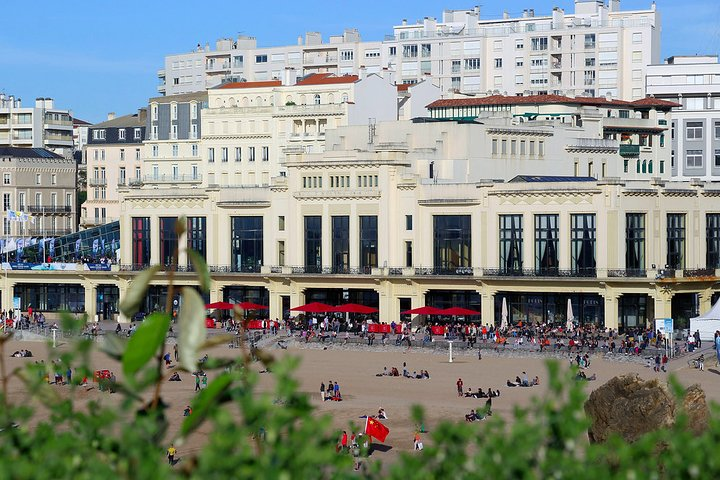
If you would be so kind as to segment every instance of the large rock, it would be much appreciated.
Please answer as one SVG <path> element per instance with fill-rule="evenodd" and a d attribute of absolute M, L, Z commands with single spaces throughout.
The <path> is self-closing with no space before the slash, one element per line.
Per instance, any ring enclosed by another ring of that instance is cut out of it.
<path fill-rule="evenodd" d="M 591 442 L 604 442 L 613 434 L 618 434 L 627 441 L 633 442 L 647 432 L 673 425 L 678 414 L 684 409 L 689 415 L 689 428 L 696 432 L 701 431 L 706 427 L 709 414 L 704 392 L 697 384 L 688 389 L 681 406 L 677 405 L 674 397 L 666 385 L 656 379 L 647 381 L 641 380 L 638 374 L 628 374 L 615 377 L 593 392 L 585 404 L 585 410 L 592 423 L 588 433 Z"/>

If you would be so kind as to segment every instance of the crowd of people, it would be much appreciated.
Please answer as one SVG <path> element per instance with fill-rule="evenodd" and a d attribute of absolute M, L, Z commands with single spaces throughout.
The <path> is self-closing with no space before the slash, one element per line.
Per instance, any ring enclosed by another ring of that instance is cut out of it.
<path fill-rule="evenodd" d="M 321 398 L 323 402 L 328 401 L 342 401 L 342 395 L 340 391 L 340 387 L 338 382 L 333 382 L 331 379 L 326 387 L 325 382 L 321 382 L 320 390 Z"/>

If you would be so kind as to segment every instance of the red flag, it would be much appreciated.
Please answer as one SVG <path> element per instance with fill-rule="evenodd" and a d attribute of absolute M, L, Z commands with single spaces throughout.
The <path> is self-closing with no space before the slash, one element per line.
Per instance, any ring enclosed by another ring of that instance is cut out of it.
<path fill-rule="evenodd" d="M 368 417 L 366 420 L 365 431 L 366 434 L 377 439 L 381 442 L 384 442 L 389 432 L 388 428 L 376 419 Z"/>

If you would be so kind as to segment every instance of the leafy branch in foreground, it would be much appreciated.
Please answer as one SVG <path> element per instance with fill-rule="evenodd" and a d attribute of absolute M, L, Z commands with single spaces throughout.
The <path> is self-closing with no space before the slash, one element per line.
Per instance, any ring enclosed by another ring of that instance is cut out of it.
<path fill-rule="evenodd" d="M 83 387 L 71 385 L 70 395 L 61 395 L 44 380 L 50 366 L 31 365 L 8 373 L 5 363 L 7 336 L 0 338 L 0 373 L 2 377 L 0 397 L 0 448 L 4 460 L 0 478 L 75 479 L 119 478 L 136 479 L 197 478 L 381 478 L 399 479 L 416 478 L 581 478 L 585 480 L 628 477 L 677 478 L 711 477 L 720 475 L 720 461 L 711 454 L 720 436 L 717 410 L 713 412 L 708 429 L 702 434 L 691 433 L 682 419 L 668 429 L 651 432 L 631 445 L 614 436 L 605 444 L 590 444 L 587 440 L 588 420 L 582 407 L 586 398 L 581 385 L 552 362 L 548 362 L 549 395 L 525 409 L 516 409 L 511 422 L 494 416 L 483 422 L 463 423 L 447 421 L 434 426 L 424 451 L 400 454 L 391 465 L 383 466 L 371 457 L 361 472 L 355 472 L 351 455 L 335 453 L 338 435 L 329 416 L 318 416 L 293 376 L 299 360 L 290 356 L 277 361 L 265 351 L 255 355 L 274 376 L 274 392 L 258 392 L 259 376 L 252 367 L 252 355 L 242 338 L 239 358 L 210 358 L 202 367 L 215 373 L 212 382 L 192 401 L 193 414 L 184 419 L 176 438 L 169 437 L 161 387 L 174 370 L 164 371 L 160 362 L 170 321 L 168 312 L 149 316 L 128 342 L 109 334 L 101 350 L 122 363 L 123 380 L 113 385 L 116 395 L 85 401 Z M 202 351 L 228 339 L 224 337 L 205 338 L 203 299 L 193 288 L 183 288 L 180 317 L 180 368 L 192 372 Z M 75 340 L 69 349 L 51 351 L 51 358 L 60 361 L 54 368 L 75 367 L 83 376 L 91 374 L 90 355 L 96 345 L 88 339 Z M 125 315 L 136 312 L 157 270 L 149 270 L 137 276 L 122 305 Z M 209 431 L 198 453 L 182 455 L 182 445 L 207 424 Z M 192 253 L 191 258 L 202 289 L 209 287 L 209 275 L 202 259 Z M 181 449 L 181 463 L 169 467 L 163 452 L 172 441 Z M 10 401 L 8 387 L 22 381 L 24 397 Z M 81 322 L 64 315 L 62 328 L 79 330 Z M 412 407 L 412 417 L 417 424 L 425 423 L 421 407 Z"/>

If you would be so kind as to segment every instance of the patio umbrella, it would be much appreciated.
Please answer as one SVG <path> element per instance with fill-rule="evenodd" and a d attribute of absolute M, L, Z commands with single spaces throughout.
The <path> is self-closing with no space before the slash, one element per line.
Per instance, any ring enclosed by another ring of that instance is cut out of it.
<path fill-rule="evenodd" d="M 345 304 L 334 307 L 333 312 L 350 313 L 354 313 L 367 314 L 374 313 L 378 312 L 378 309 L 371 307 L 358 304 L 348 303 L 350 304 Z"/>
<path fill-rule="evenodd" d="M 299 311 L 309 313 L 317 313 L 332 312 L 334 311 L 334 307 L 323 303 L 317 302 L 310 303 L 289 309 L 292 311 Z"/>
<path fill-rule="evenodd" d="M 508 325 L 508 308 L 507 304 L 506 297 L 503 297 L 502 303 L 501 318 L 501 327 L 499 327 L 503 330 L 507 329 Z"/>
<path fill-rule="evenodd" d="M 232 310 L 234 308 L 235 304 L 227 302 L 217 302 L 213 303 L 207 304 L 205 306 L 206 309 Z"/>
<path fill-rule="evenodd" d="M 481 315 L 481 312 L 464 308 L 458 307 L 453 307 L 442 310 L 442 314 L 454 316 L 476 316 Z"/>
<path fill-rule="evenodd" d="M 401 312 L 401 314 L 427 315 L 440 315 L 444 314 L 444 310 L 429 306 L 421 307 Z"/>
<path fill-rule="evenodd" d="M 267 310 L 269 307 L 257 304 L 250 302 L 243 302 L 239 303 L 234 305 L 236 305 L 244 310 Z"/>
<path fill-rule="evenodd" d="M 571 299 L 568 298 L 567 311 L 567 318 L 566 327 L 568 331 L 572 331 L 574 327 L 573 321 L 575 320 L 572 307 Z"/>

